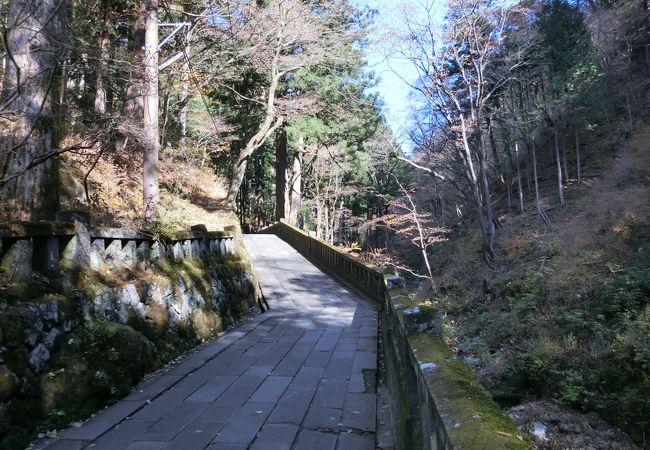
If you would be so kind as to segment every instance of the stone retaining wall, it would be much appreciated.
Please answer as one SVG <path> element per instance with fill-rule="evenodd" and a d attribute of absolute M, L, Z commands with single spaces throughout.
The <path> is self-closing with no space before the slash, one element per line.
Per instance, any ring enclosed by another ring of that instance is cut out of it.
<path fill-rule="evenodd" d="M 82 221 L 69 222 L 0 224 L 0 449 L 23 449 L 37 431 L 47 431 L 86 417 L 100 407 L 123 397 L 142 376 L 254 312 L 256 281 L 247 258 L 233 233 L 207 231 L 204 226 L 198 226 L 187 232 L 159 239 L 133 230 L 90 227 Z"/>

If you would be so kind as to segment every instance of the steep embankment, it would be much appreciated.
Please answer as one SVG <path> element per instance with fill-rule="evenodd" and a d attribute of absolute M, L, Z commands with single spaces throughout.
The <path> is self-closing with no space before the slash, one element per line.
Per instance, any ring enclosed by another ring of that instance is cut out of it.
<path fill-rule="evenodd" d="M 90 158 L 67 153 L 62 161 L 60 177 L 61 209 L 83 210 L 89 212 L 94 225 L 137 228 L 149 225 L 142 224 L 142 153 L 132 149 L 104 154 L 96 163 Z M 159 229 L 154 231 L 170 232 L 188 229 L 191 225 L 206 224 L 211 229 L 232 225 L 239 226 L 239 222 L 232 210 L 221 203 L 226 194 L 227 181 L 216 174 L 207 157 L 202 158 L 189 152 L 177 157 L 171 148 L 161 156 L 160 167 L 160 186 L 161 196 Z"/>
<path fill-rule="evenodd" d="M 637 443 L 643 445 L 650 422 L 650 187 L 650 127 L 645 127 L 619 148 L 613 148 L 599 175 L 567 187 L 567 208 L 555 207 L 549 215 L 552 223 L 546 226 L 529 211 L 521 214 L 504 213 L 500 216 L 502 228 L 499 232 L 498 259 L 493 270 L 480 262 L 478 235 L 472 226 L 459 227 L 450 236 L 450 240 L 435 248 L 433 256 L 439 283 L 444 293 L 438 303 L 447 312 L 446 334 L 453 347 L 471 363 L 492 395 L 505 405 L 514 405 L 531 399 L 548 398 L 579 410 L 595 412 L 629 433 Z M 558 444 L 583 448 L 592 444 L 584 441 Z"/>

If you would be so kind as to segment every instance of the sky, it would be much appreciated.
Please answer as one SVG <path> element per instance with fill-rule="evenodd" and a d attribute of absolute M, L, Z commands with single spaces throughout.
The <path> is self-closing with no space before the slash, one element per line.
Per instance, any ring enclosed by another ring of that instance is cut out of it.
<path fill-rule="evenodd" d="M 417 79 L 417 74 L 411 63 L 391 52 L 390 44 L 386 42 L 387 38 L 401 19 L 401 7 L 405 0 L 353 0 L 352 3 L 360 7 L 366 6 L 376 9 L 378 13 L 375 19 L 374 31 L 371 36 L 371 43 L 367 50 L 367 61 L 369 69 L 374 72 L 379 81 L 377 86 L 374 90 L 381 96 L 384 103 L 384 113 L 390 126 L 395 134 L 402 134 L 408 129 L 411 113 L 409 98 L 411 89 L 407 83 L 412 83 Z"/>

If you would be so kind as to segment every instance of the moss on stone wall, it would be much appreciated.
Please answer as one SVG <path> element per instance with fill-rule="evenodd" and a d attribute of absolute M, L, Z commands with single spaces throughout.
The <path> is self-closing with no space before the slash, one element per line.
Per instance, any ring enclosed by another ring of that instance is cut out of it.
<path fill-rule="evenodd" d="M 527 434 L 519 430 L 516 425 L 494 401 L 490 395 L 479 383 L 471 370 L 462 359 L 456 357 L 443 338 L 429 332 L 421 332 L 410 335 L 408 341 L 426 381 L 429 391 L 444 422 L 450 440 L 454 448 L 459 450 L 472 449 L 508 449 L 525 450 L 533 448 Z M 403 323 L 403 310 L 417 306 L 417 302 L 401 289 L 393 288 L 389 292 L 399 318 Z"/>
<path fill-rule="evenodd" d="M 64 284 L 52 282 L 39 275 L 32 281 L 0 291 L 0 415 L 0 449 L 23 449 L 37 432 L 59 428 L 86 417 L 96 410 L 121 398 L 145 375 L 248 316 L 255 306 L 255 284 L 246 255 L 239 254 L 175 262 L 166 262 L 146 270 L 81 271 L 76 274 L 75 289 L 63 289 Z"/>
<path fill-rule="evenodd" d="M 48 371 L 40 375 L 40 386 L 42 393 L 42 410 L 48 426 L 59 427 L 87 416 L 104 404 L 115 401 L 129 393 L 130 389 L 147 373 L 159 366 L 161 361 L 155 344 L 142 333 L 131 326 L 102 320 L 92 320 L 86 322 L 70 334 L 48 366 Z"/>

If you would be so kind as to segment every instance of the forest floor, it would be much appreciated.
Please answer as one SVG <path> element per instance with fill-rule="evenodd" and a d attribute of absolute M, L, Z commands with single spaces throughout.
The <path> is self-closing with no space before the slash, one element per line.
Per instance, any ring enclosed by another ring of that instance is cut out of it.
<path fill-rule="evenodd" d="M 445 312 L 445 338 L 459 356 L 464 358 L 495 398 L 505 407 L 524 405 L 511 413 L 519 419 L 520 426 L 533 434 L 539 448 L 636 448 L 624 435 L 611 430 L 604 421 L 570 420 L 571 424 L 557 427 L 576 411 L 599 415 L 607 421 L 626 431 L 640 447 L 650 448 L 646 432 L 650 424 L 650 290 L 650 126 L 641 127 L 627 140 L 616 141 L 595 134 L 585 140 L 586 169 L 581 183 L 571 178 L 565 187 L 566 207 L 560 208 L 552 176 L 543 183 L 543 204 L 551 223 L 547 226 L 538 218 L 529 194 L 525 213 L 509 211 L 503 200 L 498 204 L 501 227 L 498 231 L 497 256 L 491 268 L 483 262 L 480 251 L 480 235 L 475 224 L 469 219 L 452 227 L 444 240 L 434 245 L 430 253 L 438 294 L 412 283 L 413 291 L 423 300 L 430 298 Z M 392 250 L 406 262 L 418 251 L 402 236 Z M 539 399 L 553 401 L 560 411 L 553 416 L 553 409 Z"/>
<path fill-rule="evenodd" d="M 159 214 L 161 218 L 155 229 L 149 230 L 141 219 L 143 206 L 142 193 L 142 157 L 140 152 L 128 152 L 112 153 L 100 159 L 87 178 L 88 193 L 85 192 L 83 180 L 92 163 L 89 158 L 68 154 L 63 160 L 62 179 L 60 185 L 66 187 L 61 195 L 64 209 L 78 209 L 89 210 L 93 225 L 143 229 L 153 232 L 171 233 L 175 231 L 188 230 L 191 225 L 204 224 L 211 230 L 231 225 L 239 226 L 238 219 L 231 209 L 223 204 L 227 189 L 226 180 L 217 174 L 212 167 L 193 161 L 176 158 L 172 155 L 162 155 L 160 162 L 160 186 L 161 198 Z"/>

